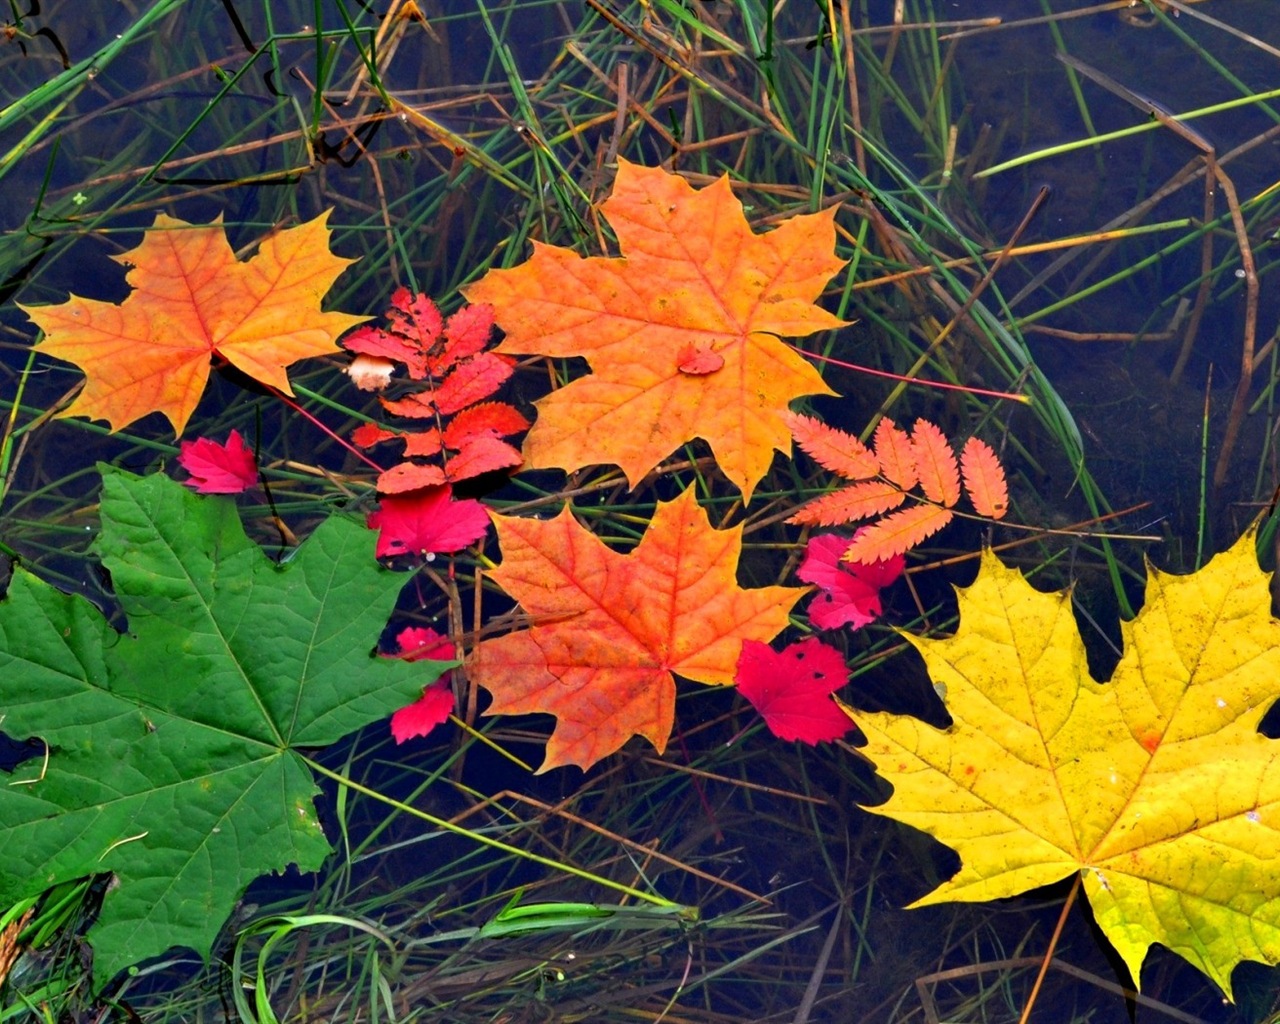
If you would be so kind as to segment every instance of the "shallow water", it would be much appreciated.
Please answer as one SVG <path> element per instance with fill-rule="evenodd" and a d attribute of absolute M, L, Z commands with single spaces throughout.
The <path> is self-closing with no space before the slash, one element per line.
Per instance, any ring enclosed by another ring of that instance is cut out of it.
<path fill-rule="evenodd" d="M 496 247 L 521 246 L 544 230 L 565 239 L 587 203 L 559 196 L 527 166 L 543 145 L 594 201 L 604 194 L 612 126 L 607 96 L 586 128 L 564 112 L 569 98 L 602 86 L 589 65 L 565 55 L 600 28 L 578 3 L 493 5 L 494 28 L 534 98 L 534 132 L 476 9 L 425 4 L 436 37 L 413 26 L 382 73 L 386 90 L 430 120 L 383 116 L 381 99 L 359 77 L 348 40 L 331 51 L 343 77 L 319 96 L 315 18 L 338 39 L 344 11 L 373 33 L 381 12 L 355 5 L 298 3 L 178 4 L 114 56 L 21 114 L 8 106 L 133 31 L 143 12 L 123 5 L 45 4 L 0 51 L 0 396 L 12 403 L 34 332 L 16 305 L 62 301 L 67 292 L 113 301 L 125 296 L 122 272 L 108 257 L 133 247 L 158 210 L 196 223 L 223 217 L 235 248 L 250 245 L 273 226 L 333 207 L 334 250 L 365 257 L 328 297 L 331 308 L 379 313 L 394 282 L 448 297 Z M 888 103 L 862 112 L 867 142 L 892 151 L 902 174 L 872 171 L 888 192 L 921 182 L 942 215 L 992 254 L 1010 241 L 1044 185 L 1050 197 L 1016 238 L 1020 247 L 1103 230 L 1203 155 L 1201 137 L 1226 161 L 1262 279 L 1257 346 L 1273 334 L 1280 310 L 1271 278 L 1280 216 L 1265 191 L 1275 183 L 1279 100 L 1195 120 L 1196 141 L 1164 126 L 975 180 L 969 175 L 1024 153 L 1149 121 L 1143 99 L 1180 113 L 1274 86 L 1274 55 L 1195 16 L 1219 17 L 1239 32 L 1275 42 L 1272 0 L 1196 4 L 1167 23 L 1121 5 L 1021 1 L 906 4 L 907 23 L 986 18 L 1028 23 L 926 43 L 916 30 L 889 31 L 894 4 L 849 2 L 851 26 L 871 40 L 857 58 L 898 84 L 920 123 Z M 1208 398 L 1208 473 L 1213 469 L 1239 374 L 1245 306 L 1230 222 L 1217 227 L 1198 332 L 1178 381 L 1170 379 L 1197 296 L 1204 250 L 1187 225 L 1206 209 L 1202 175 L 1188 181 L 1131 223 L 1167 225 L 1105 246 L 1020 254 L 1000 269 L 983 303 L 1025 333 L 1029 351 L 1077 423 L 1090 472 L 1113 509 L 1142 504 L 1124 530 L 1153 538 L 1124 554 L 1182 570 L 1193 567 L 1201 504 L 1203 411 Z M 826 858 L 840 862 L 867 929 L 842 928 L 812 1021 L 954 1020 L 1014 1020 L 1035 971 L 1024 964 L 977 1009 L 978 965 L 1039 954 L 1053 928 L 1065 890 L 1044 891 L 992 908 L 899 909 L 950 869 L 947 852 L 851 805 L 872 784 L 867 772 L 828 752 L 785 752 L 784 783 L 819 790 L 824 831 L 843 840 L 834 852 L 807 847 L 780 823 L 797 812 L 783 799 L 714 792 L 721 841 L 690 812 L 686 851 L 756 892 L 772 891 L 788 925 L 811 920 L 770 992 L 756 981 L 730 978 L 683 1019 L 792 1019 L 834 917 Z M 53 579 L 109 606 L 109 589 L 83 552 L 94 531 L 95 459 L 150 471 L 174 454 L 174 437 L 157 416 L 113 437 L 64 420 L 33 431 L 0 512 L 0 539 Z M 1111 990 L 1118 975 L 1083 911 L 1071 914 L 1058 956 L 1077 972 L 1050 971 L 1033 1021 L 1173 1020 L 1154 1005 L 1131 1008 Z M 1209 549 L 1229 543 L 1280 483 L 1268 437 L 1275 398 L 1267 390 L 1263 408 L 1246 419 L 1223 483 L 1209 498 Z M 1238 1010 L 1171 953 L 1153 951 L 1143 989 L 1199 1021 L 1265 1021 L 1276 998 L 1274 971 L 1242 967 Z M 215 378 L 197 413 L 197 423 L 251 424 L 279 455 L 339 472 L 351 461 L 280 409 L 265 410 L 232 379 Z M 1027 438 L 1026 496 L 1048 526 L 1087 518 L 1073 468 L 1028 412 L 1013 410 L 1005 422 Z M 649 120 L 629 114 L 625 155 L 654 164 L 672 153 L 663 131 L 730 137 L 742 120 L 712 101 L 676 117 L 659 97 Z M 1116 638 L 1119 602 L 1093 557 L 1072 550 L 1064 572 L 1102 632 Z M 639 91 L 677 20 L 615 3 L 645 45 L 617 43 Z M 474 755 L 466 781 L 488 793 L 510 786 L 556 801 L 579 780 L 533 780 Z M 75 370 L 38 356 L 23 393 L 24 418 L 56 401 L 78 379 Z M 776 43 L 810 55 L 823 5 L 780 4 Z M 760 86 L 753 60 L 717 53 L 704 59 L 706 72 L 751 94 Z M 1070 53 L 1135 93 L 1127 99 L 1086 78 L 1074 86 L 1056 51 Z M 940 103 L 957 130 L 955 167 L 944 186 L 934 127 Z M 682 4 L 730 35 L 740 25 L 732 3 Z M 299 366 L 294 378 L 320 390 L 335 387 L 335 365 Z M 514 185 L 497 179 L 481 157 L 508 164 L 529 153 Z M 878 336 L 871 316 L 850 334 L 850 359 Z M 833 164 L 857 160 L 849 132 L 826 156 Z M 714 170 L 734 167 L 736 142 L 712 147 Z M 982 355 L 956 344 L 955 364 L 983 374 Z M 751 754 L 770 778 L 776 749 L 755 739 Z M 908 622 L 915 607 L 906 592 L 891 598 L 890 614 Z M 868 390 L 850 400 L 862 420 L 884 393 Z M 397 855 L 377 869 L 412 877 L 413 857 Z M 1271 356 L 1256 374 L 1250 402 L 1265 391 Z M 918 294 L 900 300 L 904 319 L 925 309 Z M 1059 311 L 1052 304 L 1121 275 Z M 947 68 L 934 100 L 928 67 Z M 864 693 L 896 683 L 872 672 Z M 466 161 L 452 151 L 457 136 L 474 148 Z M 484 882 L 468 878 L 457 890 L 473 897 Z M 1105 675 L 1105 644 L 1095 642 L 1096 669 Z M 603 786 L 586 803 L 608 806 Z M 1214 216 L 1227 210 L 1218 186 Z"/>

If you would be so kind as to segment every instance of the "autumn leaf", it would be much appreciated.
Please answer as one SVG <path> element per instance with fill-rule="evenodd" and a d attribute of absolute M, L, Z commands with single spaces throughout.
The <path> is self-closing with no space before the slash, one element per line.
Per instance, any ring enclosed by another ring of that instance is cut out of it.
<path fill-rule="evenodd" d="M 437 679 L 424 687 L 422 695 L 411 704 L 397 710 L 391 717 L 390 728 L 395 742 L 400 745 L 412 738 L 423 737 L 448 720 L 455 708 L 455 698 L 452 686 L 452 672 L 446 672 Z M 456 649 L 448 638 L 428 627 L 408 627 L 400 631 L 396 638 L 398 650 L 394 656 L 409 661 L 454 662 Z"/>
<path fill-rule="evenodd" d="M 457 552 L 482 539 L 487 533 L 489 522 L 484 506 L 474 499 L 454 499 L 449 484 L 421 488 L 407 495 L 382 495 L 378 509 L 367 517 L 368 528 L 379 530 L 376 554 L 379 558 L 410 555 L 430 559 L 436 554 Z"/>
<path fill-rule="evenodd" d="M 1003 518 L 1008 509 L 1008 493 L 1005 475 L 995 452 L 989 445 L 974 436 L 967 440 L 960 456 L 965 488 L 975 509 L 980 514 L 996 520 Z"/>
<path fill-rule="evenodd" d="M 659 503 L 644 537 L 628 555 L 614 551 L 577 523 L 569 506 L 550 521 L 492 515 L 504 559 L 488 576 L 514 598 L 535 625 L 479 644 L 469 664 L 470 677 L 493 694 L 489 714 L 544 712 L 558 717 L 541 771 L 571 763 L 586 768 L 621 747 L 632 735 L 641 735 L 663 752 L 673 724 L 675 688 L 673 674 L 709 685 L 732 685 L 743 640 L 770 641 L 787 623 L 789 610 L 805 589 L 775 586 L 743 590 L 735 582 L 743 528 L 713 529 L 690 488 L 673 501 Z"/>
<path fill-rule="evenodd" d="M 202 494 L 238 494 L 254 486 L 258 483 L 258 470 L 254 454 L 237 430 L 232 428 L 224 445 L 206 438 L 182 442 L 176 461 L 191 476 L 184 484 Z"/>
<path fill-rule="evenodd" d="M 430 663 L 409 665 L 369 655 L 395 605 L 403 579 L 375 563 L 372 536 L 358 524 L 335 516 L 322 522 L 285 563 L 277 564 L 246 538 L 230 499 L 199 497 L 160 474 L 140 478 L 104 465 L 99 546 L 129 630 L 118 634 L 88 600 L 57 591 L 19 567 L 0 606 L 0 699 L 6 735 L 18 741 L 39 737 L 47 754 L 17 766 L 0 790 L 0 902 L 7 906 L 63 882 L 102 872 L 114 875 L 88 934 L 98 988 L 123 968 L 180 944 L 207 958 L 219 930 L 251 880 L 292 865 L 313 872 L 332 854 L 314 806 L 320 791 L 302 752 L 324 747 L 404 706 L 438 670 Z"/>
<path fill-rule="evenodd" d="M 1090 678 L 1069 592 L 1041 593 L 986 551 L 976 583 L 959 591 L 959 629 L 949 640 L 904 636 L 920 652 L 954 722 L 943 731 L 906 716 L 858 713 L 857 722 L 870 740 L 864 750 L 894 788 L 886 804 L 868 809 L 917 827 L 956 849 L 961 871 L 915 904 L 990 900 L 1022 893 L 1080 872 L 1094 918 L 1137 979 L 1149 946 L 1157 942 L 1190 961 L 1231 995 L 1231 971 L 1243 959 L 1280 963 L 1280 877 L 1274 856 L 1280 839 L 1280 745 L 1258 733 L 1259 723 L 1280 695 L 1280 624 L 1271 617 L 1268 575 L 1258 570 L 1253 530 L 1197 573 L 1176 577 L 1149 567 L 1146 603 L 1133 621 L 1120 624 L 1125 650 L 1109 684 Z"/>
<path fill-rule="evenodd" d="M 486 401 L 513 373 L 511 360 L 486 350 L 493 330 L 493 310 L 486 305 L 464 307 L 445 319 L 430 298 L 402 287 L 393 292 L 387 327 L 364 326 L 343 339 L 343 346 L 357 354 L 347 372 L 357 387 L 383 388 L 383 367 L 401 363 L 417 389 L 398 399 L 379 398 L 386 412 L 413 421 L 426 421 L 426 427 L 416 430 L 385 430 L 373 424 L 363 424 L 352 433 L 352 441 L 365 448 L 393 439 L 404 439 L 406 461 L 380 474 L 376 486 L 383 494 L 399 494 L 521 465 L 521 454 L 503 439 L 524 431 L 530 426 L 522 414 L 506 402 Z M 439 457 L 439 466 L 411 460 Z"/>
<path fill-rule="evenodd" d="M 777 651 L 758 641 L 744 639 L 736 675 L 738 690 L 759 711 L 771 732 L 782 740 L 803 742 L 813 745 L 841 738 L 853 728 L 853 724 L 832 698 L 832 693 L 847 681 L 848 673 L 842 654 L 814 636 Z"/>
<path fill-rule="evenodd" d="M 788 412 L 783 417 L 800 448 L 820 465 L 854 482 L 812 499 L 786 521 L 794 524 L 828 526 L 882 516 L 860 532 L 843 557 L 850 562 L 868 563 L 893 558 L 913 548 L 951 522 L 954 508 L 962 493 L 961 466 L 944 433 L 935 425 L 920 418 L 909 435 L 887 418 L 881 419 L 874 433 L 874 448 L 868 447 L 855 436 L 807 416 Z M 1002 518 L 1007 508 L 1007 491 L 1003 469 L 993 449 L 972 437 L 965 447 L 963 461 L 965 489 L 979 514 L 992 513 L 991 518 Z M 916 504 L 900 509 L 909 496 L 916 498 Z M 909 493 L 918 484 L 924 499 Z"/>
<path fill-rule="evenodd" d="M 78 365 L 86 374 L 85 386 L 72 404 L 58 415 L 105 419 L 114 432 L 152 412 L 165 414 L 180 437 L 204 390 L 214 354 L 255 380 L 292 396 L 285 368 L 298 360 L 337 353 L 336 337 L 366 318 L 338 312 L 321 312 L 320 302 L 349 261 L 330 253 L 327 214 L 267 237 L 250 260 L 236 261 L 220 221 L 195 226 L 159 213 L 137 248 L 112 258 L 131 267 L 125 278 L 134 291 L 120 305 L 73 296 L 60 305 L 21 308 L 46 335 L 37 351 Z"/>
<path fill-rule="evenodd" d="M 749 497 L 770 466 L 775 450 L 788 454 L 791 440 L 782 417 L 792 399 L 808 394 L 833 394 L 816 370 L 780 340 L 847 325 L 813 303 L 844 262 L 833 255 L 835 209 L 789 218 L 762 236 L 752 233 L 726 175 L 700 191 L 660 168 L 644 168 L 620 159 L 615 187 L 601 208 L 619 240 L 621 258 L 581 257 L 569 250 L 534 242 L 532 257 L 519 267 L 493 270 L 463 292 L 471 302 L 492 304 L 506 336 L 497 352 L 585 358 L 593 371 L 537 402 L 538 417 L 524 444 L 525 461 L 532 468 L 558 467 L 570 471 L 592 464 L 620 465 L 632 487 L 680 445 L 700 437 L 708 442 L 724 474 Z"/>
<path fill-rule="evenodd" d="M 820 630 L 836 629 L 846 624 L 858 629 L 876 620 L 882 613 L 880 591 L 900 577 L 905 567 L 905 558 L 900 554 L 884 561 L 860 562 L 842 560 L 852 542 L 867 528 L 863 528 L 852 537 L 835 533 L 814 535 L 808 540 L 805 557 L 796 574 L 800 580 L 817 585 L 820 591 L 809 604 L 807 612 L 811 624 Z"/>

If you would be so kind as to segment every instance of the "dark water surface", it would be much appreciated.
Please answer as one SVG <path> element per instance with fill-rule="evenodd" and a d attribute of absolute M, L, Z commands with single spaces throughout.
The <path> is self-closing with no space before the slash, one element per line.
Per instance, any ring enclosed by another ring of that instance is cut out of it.
<path fill-rule="evenodd" d="M 926 123 L 943 103 L 956 132 L 956 166 L 947 184 L 929 131 L 889 102 L 862 110 L 866 141 L 894 154 L 900 182 L 879 169 L 877 185 L 891 191 L 914 179 L 975 245 L 994 253 L 1013 236 L 1045 186 L 1049 197 L 1017 239 L 1022 247 L 1120 226 L 1170 225 L 1094 247 L 1023 254 L 1002 267 L 982 302 L 1017 329 L 1080 431 L 1089 470 L 1112 508 L 1146 504 L 1123 528 L 1153 538 L 1123 555 L 1184 571 L 1194 567 L 1202 501 L 1202 457 L 1212 475 L 1240 375 L 1246 297 L 1232 222 L 1218 223 L 1207 251 L 1188 225 L 1205 215 L 1204 143 L 1221 159 L 1240 203 L 1261 282 L 1256 347 L 1275 336 L 1280 301 L 1272 276 L 1280 246 L 1280 208 L 1267 195 L 1280 177 L 1280 104 L 1246 106 L 1192 121 L 1193 139 L 1164 125 L 1100 146 L 1087 146 L 977 180 L 972 174 L 1022 154 L 1151 121 L 1145 102 L 1179 113 L 1277 87 L 1280 38 L 1275 0 L 1214 0 L 1158 16 L 1141 5 L 985 0 L 905 3 L 905 23 L 1003 19 L 1001 30 L 960 26 L 930 45 L 914 30 L 869 32 L 892 24 L 894 3 L 847 0 L 852 28 L 867 33 L 858 60 L 881 68 Z M 335 2 L 181 2 L 127 42 L 153 4 L 43 2 L 0 48 L 0 413 L 12 408 L 35 331 L 16 305 L 62 302 L 68 292 L 111 301 L 125 297 L 122 272 L 108 257 L 134 247 L 158 210 L 196 223 L 223 217 L 234 248 L 246 247 L 273 227 L 331 208 L 336 252 L 367 257 L 330 293 L 328 307 L 377 314 L 396 282 L 450 298 L 475 270 L 468 262 L 526 242 L 545 223 L 565 223 L 550 188 L 512 189 L 452 153 L 451 136 L 509 163 L 531 141 L 477 3 L 424 3 L 435 32 L 409 31 L 383 75 L 387 92 L 426 112 L 439 129 L 385 114 L 379 95 L 349 74 L 317 98 L 316 21 L 335 34 L 349 16 L 372 37 L 383 10 Z M 833 963 L 867 962 L 838 995 L 834 966 L 812 1021 L 958 1020 L 1015 1020 L 1035 968 L 1023 966 L 979 1008 L 966 1003 L 982 985 L 978 971 L 937 979 L 936 973 L 1041 954 L 1066 896 L 1065 886 L 984 908 L 902 909 L 954 866 L 945 851 L 851 805 L 872 783 L 869 773 L 805 751 L 787 771 L 823 794 L 823 828 L 848 840 L 839 851 L 808 848 L 768 822 L 784 808 L 721 794 L 727 839 L 695 846 L 756 892 L 783 888 L 776 905 L 788 924 L 812 919 L 813 930 L 795 945 L 800 966 L 770 992 L 742 983 L 671 1020 L 791 1019 L 833 919 L 827 859 L 839 861 L 866 912 L 867 933 L 838 932 Z M 0 511 L 0 539 L 52 580 L 110 606 L 109 589 L 84 551 L 95 530 L 96 459 L 150 472 L 174 455 L 176 439 L 154 416 L 112 437 L 79 421 L 56 421 L 31 433 Z M 1070 914 L 1058 957 L 1071 968 L 1050 971 L 1032 1021 L 1273 1021 L 1280 985 L 1274 971 L 1249 964 L 1237 971 L 1237 1007 L 1171 953 L 1153 949 L 1143 988 L 1184 1016 L 1130 1003 L 1106 988 L 1120 977 L 1084 910 Z M 603 88 L 588 66 L 565 55 L 600 29 L 580 3 L 495 3 L 486 10 L 531 94 L 557 75 L 556 97 Z M 1268 349 L 1254 377 L 1246 416 L 1221 484 L 1207 494 L 1207 552 L 1226 546 L 1267 502 L 1280 480 L 1273 449 L 1275 353 Z M 351 469 L 350 457 L 287 414 L 216 375 L 195 420 L 253 427 L 276 455 L 337 471 Z M 1026 413 L 1013 412 L 1011 428 L 1027 432 L 1025 521 L 1064 526 L 1088 517 L 1073 468 Z M 535 105 L 555 157 L 598 200 L 612 123 L 604 100 L 597 124 L 568 132 L 555 102 Z M 1118 639 L 1119 601 L 1097 564 L 1063 568 L 1101 632 Z M 37 356 L 23 393 L 21 423 L 59 399 L 79 378 L 71 367 Z M 828 3 L 779 3 L 776 44 L 813 55 Z M 578 781 L 531 780 L 476 756 L 466 781 L 487 793 L 510 786 L 553 801 Z M 638 118 L 625 155 L 654 164 L 669 158 L 673 113 L 656 100 L 650 123 Z M 678 28 L 672 12 L 620 2 L 600 4 L 634 27 Z M 737 3 L 687 1 L 680 8 L 731 33 L 740 25 Z M 764 71 L 717 55 L 706 67 L 754 96 Z M 711 103 L 687 120 L 711 139 L 741 127 Z M 1055 53 L 1065 52 L 1130 90 L 1127 98 L 1082 75 L 1075 83 Z M 637 90 L 655 61 L 652 47 L 619 45 Z M 296 368 L 294 380 L 331 388 L 336 364 Z M 890 597 L 890 619 L 909 621 L 915 608 L 906 592 Z M 777 747 L 758 742 L 761 783 L 771 779 Z M 120 37 L 123 46 L 87 72 L 80 65 Z M 734 169 L 732 144 L 713 150 L 715 170 Z M 1133 211 L 1181 174 L 1186 179 L 1136 216 Z M 946 68 L 931 108 L 929 66 Z M 835 163 L 857 159 L 844 145 L 820 156 Z M 413 875 L 407 855 L 378 868 Z M 1214 218 L 1228 212 L 1221 185 L 1214 187 Z M 354 69 L 351 50 L 334 44 L 334 60 Z M 1199 329 L 1180 359 L 1193 309 Z M 1106 667 L 1106 644 L 1093 640 L 1096 665 Z M 43 86 L 48 100 L 12 107 Z M 1126 593 L 1140 602 L 1136 573 Z"/>

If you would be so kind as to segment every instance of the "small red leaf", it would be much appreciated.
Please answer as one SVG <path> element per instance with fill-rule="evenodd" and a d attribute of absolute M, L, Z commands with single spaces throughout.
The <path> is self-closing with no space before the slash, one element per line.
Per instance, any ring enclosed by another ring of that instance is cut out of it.
<path fill-rule="evenodd" d="M 858 629 L 872 622 L 882 614 L 880 591 L 901 576 L 905 566 L 905 559 L 901 554 L 886 560 L 867 563 L 842 561 L 842 557 L 864 528 L 852 537 L 834 533 L 815 535 L 808 542 L 805 559 L 797 571 L 798 579 L 817 585 L 821 591 L 811 602 L 808 609 L 810 623 L 820 629 L 835 629 L 845 625 Z"/>
<path fill-rule="evenodd" d="M 456 450 L 465 446 L 468 441 L 476 437 L 506 437 L 528 429 L 529 423 L 525 417 L 511 405 L 501 402 L 487 402 L 464 409 L 457 414 L 445 429 L 444 438 L 446 446 Z"/>
<path fill-rule="evenodd" d="M 445 325 L 446 342 L 439 358 L 432 363 L 432 374 L 441 375 L 443 371 L 469 357 L 481 352 L 489 342 L 493 331 L 495 310 L 492 305 L 479 304 L 462 307 L 451 315 Z"/>
<path fill-rule="evenodd" d="M 422 695 L 417 701 L 395 712 L 391 719 L 391 731 L 396 743 L 400 744 L 412 738 L 427 735 L 438 725 L 446 721 L 455 708 L 455 700 L 451 683 L 452 672 L 446 672 L 439 679 L 425 687 Z M 397 635 L 399 650 L 395 656 L 407 661 L 433 660 L 438 661 L 455 661 L 455 648 L 448 639 L 430 628 L 408 627 Z"/>
<path fill-rule="evenodd" d="M 481 475 L 488 472 L 520 465 L 523 457 L 515 448 L 500 439 L 488 436 L 479 436 L 468 441 L 460 451 L 449 458 L 445 470 L 448 479 L 455 482 Z"/>
<path fill-rule="evenodd" d="M 224 446 L 206 438 L 182 442 L 177 463 L 191 475 L 183 484 L 202 494 L 238 494 L 257 484 L 258 474 L 253 452 L 248 448 L 239 432 L 232 429 Z"/>
<path fill-rule="evenodd" d="M 449 415 L 479 402 L 493 394 L 513 374 L 513 362 L 507 358 L 491 352 L 482 352 L 456 368 L 437 388 L 434 395 L 434 404 L 440 415 Z"/>
<path fill-rule="evenodd" d="M 373 423 L 363 423 L 351 433 L 352 442 L 360 447 L 368 448 L 384 441 L 404 436 L 400 432 L 384 429 Z"/>
<path fill-rule="evenodd" d="M 401 399 L 391 400 L 379 396 L 379 400 L 385 410 L 391 414 L 410 419 L 435 419 L 439 415 L 435 402 L 435 393 L 431 389 L 422 392 L 410 394 Z"/>
<path fill-rule="evenodd" d="M 724 366 L 725 359 L 705 344 L 688 344 L 677 354 L 677 369 L 682 373 L 694 376 L 703 376 L 716 372 Z"/>
<path fill-rule="evenodd" d="M 397 465 L 379 475 L 376 486 L 379 493 L 395 495 L 430 487 L 437 487 L 446 483 L 445 471 L 438 466 L 407 462 Z"/>
<path fill-rule="evenodd" d="M 433 426 L 426 430 L 419 432 L 411 432 L 403 434 L 405 441 L 404 456 L 409 457 L 429 457 L 439 454 L 443 447 L 440 431 Z"/>
<path fill-rule="evenodd" d="M 853 728 L 853 723 L 831 698 L 832 693 L 846 682 L 848 671 L 841 653 L 814 636 L 777 652 L 760 641 L 744 640 L 737 666 L 736 683 L 742 695 L 756 707 L 773 733 L 783 740 L 798 740 L 811 744 L 839 739 Z"/>
<path fill-rule="evenodd" d="M 483 505 L 473 499 L 453 500 L 451 487 L 447 485 L 425 488 L 411 495 L 389 495 L 380 499 L 380 508 L 368 516 L 367 526 L 380 531 L 376 551 L 378 558 L 402 555 L 427 556 L 458 551 L 480 540 L 487 534 L 489 519 Z"/>

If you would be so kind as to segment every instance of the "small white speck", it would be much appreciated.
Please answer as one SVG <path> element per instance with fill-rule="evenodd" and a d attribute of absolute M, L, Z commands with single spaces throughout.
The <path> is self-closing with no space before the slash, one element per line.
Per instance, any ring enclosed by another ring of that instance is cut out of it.
<path fill-rule="evenodd" d="M 1245 270 L 1241 268 L 1237 268 L 1234 272 L 1234 276 L 1238 279 L 1243 279 L 1247 276 Z"/>
<path fill-rule="evenodd" d="M 1227 705 L 1225 701 L 1221 698 L 1215 698 L 1215 703 L 1218 708 L 1225 708 Z"/>
<path fill-rule="evenodd" d="M 1245 817 L 1251 822 L 1256 823 L 1260 822 L 1260 815 L 1258 811 L 1254 810 L 1251 810 L 1246 813 Z"/>
<path fill-rule="evenodd" d="M 1109 780 L 1112 785 L 1116 784 L 1118 780 L 1116 774 L 1113 770 L 1109 776 Z"/>

